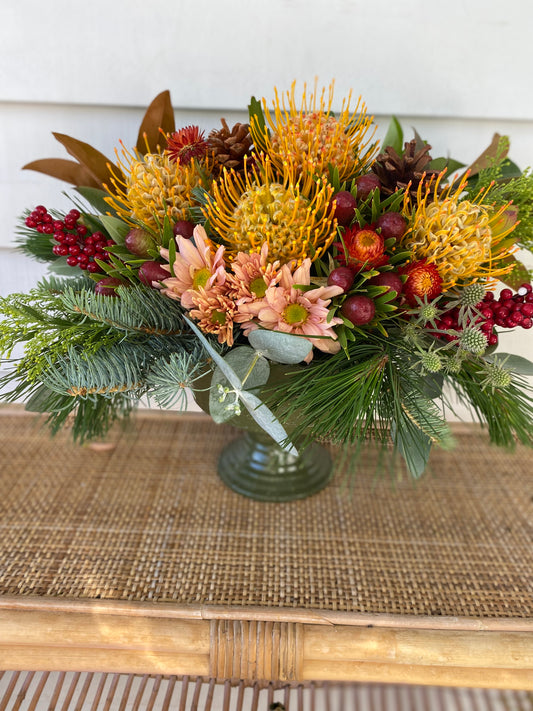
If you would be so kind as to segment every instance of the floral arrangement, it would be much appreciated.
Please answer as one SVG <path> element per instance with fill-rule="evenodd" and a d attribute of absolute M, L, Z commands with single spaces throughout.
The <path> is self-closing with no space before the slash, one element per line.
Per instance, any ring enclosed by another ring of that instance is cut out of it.
<path fill-rule="evenodd" d="M 3 380 L 5 399 L 25 399 L 28 409 L 48 413 L 53 431 L 69 421 L 78 440 L 102 436 L 116 419 L 126 416 L 144 396 L 160 407 L 186 406 L 186 390 L 208 398 L 209 411 L 215 422 L 234 421 L 245 411 L 285 449 L 318 439 L 352 447 L 371 437 L 402 454 L 413 477 L 424 471 L 432 444 L 448 447 L 452 439 L 442 411 L 450 390 L 468 406 L 498 446 L 533 445 L 533 410 L 526 378 L 533 370 L 528 360 L 499 351 L 507 329 L 530 329 L 533 324 L 533 294 L 528 271 L 517 259 L 519 249 L 533 250 L 533 173 L 520 171 L 508 158 L 509 140 L 499 136 L 470 168 L 450 158 L 431 158 L 431 147 L 417 135 L 404 143 L 401 125 L 393 118 L 382 146 L 374 139 L 375 127 L 363 103 L 348 96 L 337 113 L 333 113 L 333 88 L 304 90 L 300 99 L 294 86 L 272 101 L 251 99 L 248 122 L 229 127 L 225 119 L 207 135 L 194 125 L 176 129 L 168 91 L 158 95 L 147 110 L 134 149 L 119 145 L 114 162 L 76 138 L 54 134 L 75 160 L 43 159 L 25 166 L 75 184 L 72 209 L 66 215 L 39 205 L 24 215 L 18 235 L 19 247 L 32 257 L 50 263 L 51 275 L 28 294 L 16 294 L 1 300 L 0 348 L 8 358 L 20 342 L 25 348 Z"/>

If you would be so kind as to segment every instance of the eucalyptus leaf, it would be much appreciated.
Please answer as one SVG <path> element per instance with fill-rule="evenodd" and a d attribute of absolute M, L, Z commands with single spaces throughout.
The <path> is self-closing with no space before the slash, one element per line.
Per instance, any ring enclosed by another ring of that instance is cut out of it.
<path fill-rule="evenodd" d="M 239 397 L 242 401 L 253 419 L 261 426 L 263 430 L 273 438 L 283 450 L 296 455 L 297 451 L 292 444 L 288 444 L 289 438 L 284 428 L 271 411 L 255 396 L 249 392 L 242 389 L 242 384 L 238 376 L 230 365 L 226 363 L 223 357 L 213 348 L 207 339 L 196 325 L 189 319 L 183 315 L 184 320 L 195 334 L 206 350 L 234 388 L 239 391 Z"/>
<path fill-rule="evenodd" d="M 257 329 L 250 332 L 248 339 L 253 348 L 272 361 L 285 364 L 296 364 L 301 362 L 305 359 L 312 349 L 312 345 L 309 340 L 281 332 Z"/>
<path fill-rule="evenodd" d="M 270 367 L 266 358 L 258 355 L 251 347 L 241 346 L 230 351 L 223 359 L 225 363 L 229 365 L 240 379 L 243 389 L 252 389 L 264 385 L 268 380 L 270 372 Z M 231 419 L 235 414 L 231 406 L 235 401 L 235 393 L 224 396 L 220 388 L 227 388 L 229 382 L 218 366 L 212 375 L 209 397 L 209 411 L 214 421 L 220 423 Z"/>
<path fill-rule="evenodd" d="M 524 357 L 512 354 L 500 353 L 494 353 L 484 357 L 485 359 L 495 365 L 500 365 L 507 370 L 523 375 L 529 376 L 533 376 L 533 363 Z"/>

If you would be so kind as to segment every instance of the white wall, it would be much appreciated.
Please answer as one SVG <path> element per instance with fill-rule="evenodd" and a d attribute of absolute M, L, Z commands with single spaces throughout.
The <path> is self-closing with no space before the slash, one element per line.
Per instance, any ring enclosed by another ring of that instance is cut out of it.
<path fill-rule="evenodd" d="M 23 209 L 41 203 L 59 208 L 70 205 L 60 192 L 68 186 L 45 176 L 20 169 L 27 162 L 42 157 L 67 157 L 62 146 L 51 137 L 54 130 L 83 139 L 111 157 L 119 138 L 133 146 L 145 107 L 162 89 L 170 89 L 178 125 L 196 123 L 208 129 L 218 124 L 220 115 L 231 121 L 244 118 L 250 95 L 271 97 L 273 87 L 288 88 L 293 79 L 312 83 L 316 75 L 324 85 L 335 77 L 339 102 L 349 88 L 362 96 L 384 132 L 391 114 L 397 115 L 407 130 L 413 125 L 433 145 L 433 155 L 448 153 L 469 163 L 486 147 L 495 131 L 511 135 L 511 156 L 522 168 L 533 164 L 533 109 L 531 39 L 533 4 L 528 0 L 448 0 L 444 3 L 419 0 L 283 0 L 99 0 L 78 4 L 68 0 L 2 0 L 0 15 L 0 254 L 0 294 L 12 290 L 14 283 L 24 289 L 41 271 L 11 254 L 15 224 Z M 533 358 L 533 334 L 519 330 L 506 340 L 508 348 Z"/>

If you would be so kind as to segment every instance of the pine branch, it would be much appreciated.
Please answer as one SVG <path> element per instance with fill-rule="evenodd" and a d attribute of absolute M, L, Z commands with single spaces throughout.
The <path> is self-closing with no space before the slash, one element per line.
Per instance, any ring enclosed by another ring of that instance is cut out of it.
<path fill-rule="evenodd" d="M 117 297 L 104 296 L 87 289 L 77 290 L 67 287 L 61 296 L 62 306 L 70 313 L 77 314 L 115 329 L 131 332 L 164 336 L 170 335 L 191 336 L 183 320 L 181 308 L 176 301 L 162 297 L 156 290 L 138 285 L 117 288 Z"/>

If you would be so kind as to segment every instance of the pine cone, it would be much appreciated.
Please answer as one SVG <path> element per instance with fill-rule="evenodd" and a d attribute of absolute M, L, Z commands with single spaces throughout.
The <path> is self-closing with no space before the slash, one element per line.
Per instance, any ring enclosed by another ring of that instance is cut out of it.
<path fill-rule="evenodd" d="M 219 176 L 222 172 L 223 168 L 232 169 L 241 174 L 244 170 L 244 158 L 251 156 L 252 139 L 250 133 L 250 128 L 248 124 L 236 123 L 230 130 L 225 119 L 221 119 L 222 128 L 212 130 L 209 135 L 208 140 L 212 156 L 214 160 L 213 172 L 215 176 Z"/>
<path fill-rule="evenodd" d="M 439 172 L 427 168 L 432 159 L 429 153 L 431 146 L 427 144 L 417 150 L 417 141 L 414 139 L 405 143 L 404 155 L 399 156 L 391 146 L 387 147 L 376 159 L 372 167 L 372 171 L 379 179 L 382 185 L 381 192 L 385 195 L 390 195 L 398 189 L 406 189 L 409 184 L 409 192 L 416 201 L 417 190 L 422 180 L 427 187 L 438 176 Z"/>

